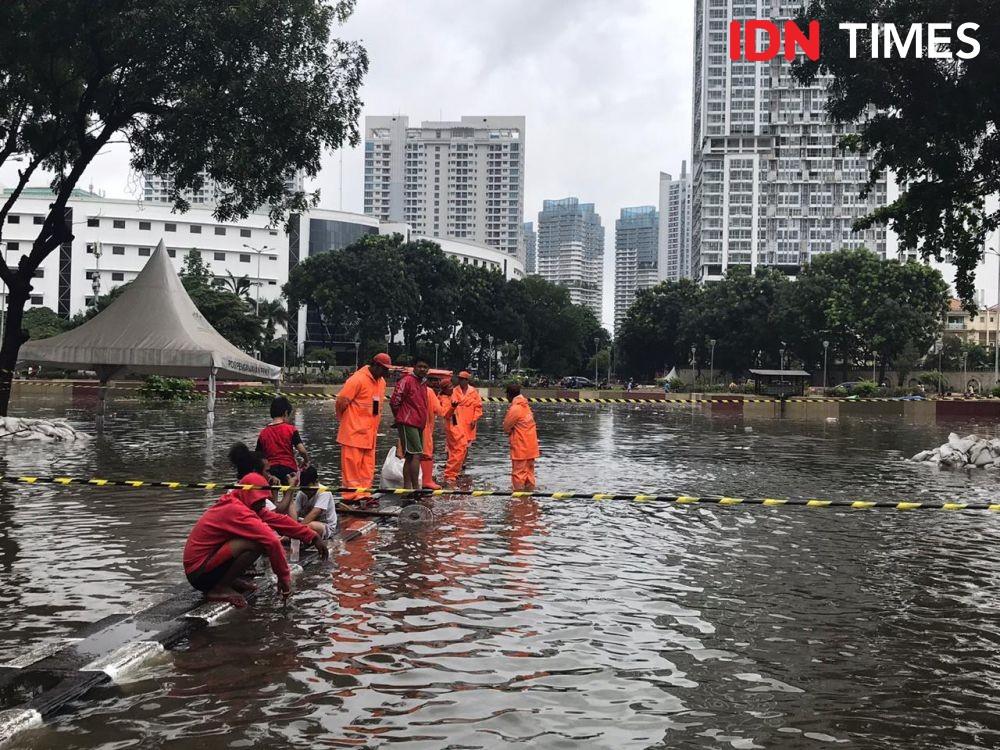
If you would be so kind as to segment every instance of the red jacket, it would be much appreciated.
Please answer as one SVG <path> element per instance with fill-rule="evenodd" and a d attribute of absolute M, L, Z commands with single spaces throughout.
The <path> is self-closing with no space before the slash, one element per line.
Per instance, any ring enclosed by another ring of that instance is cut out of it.
<path fill-rule="evenodd" d="M 424 429 L 427 421 L 427 388 L 413 373 L 406 373 L 395 386 L 390 401 L 396 424 Z"/>
<path fill-rule="evenodd" d="M 286 587 L 290 582 L 290 570 L 279 538 L 279 534 L 311 544 L 317 536 L 314 531 L 286 516 L 263 509 L 258 515 L 249 506 L 241 489 L 224 494 L 215 504 L 206 510 L 191 531 L 184 549 L 183 560 L 185 573 L 191 573 L 197 570 L 227 541 L 234 538 L 244 538 L 261 544 L 270 561 L 271 567 L 281 583 Z"/>

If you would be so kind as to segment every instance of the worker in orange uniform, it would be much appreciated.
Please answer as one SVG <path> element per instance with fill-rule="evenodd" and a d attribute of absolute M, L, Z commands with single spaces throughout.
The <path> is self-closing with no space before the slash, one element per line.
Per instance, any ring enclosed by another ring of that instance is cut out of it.
<path fill-rule="evenodd" d="M 453 380 L 453 388 L 450 395 L 450 401 L 453 411 L 451 418 L 447 421 L 446 434 L 448 450 L 448 458 L 445 474 L 446 484 L 453 486 L 464 466 L 469 448 L 477 436 L 477 423 L 482 414 L 482 402 L 477 389 L 470 386 L 471 374 L 462 370 Z"/>
<path fill-rule="evenodd" d="M 391 359 L 387 353 L 378 353 L 368 365 L 360 368 L 348 378 L 337 397 L 335 407 L 337 417 L 340 422 L 337 439 L 341 447 L 342 486 L 352 488 L 368 488 L 373 485 L 375 470 L 375 447 L 381 416 L 381 405 L 384 398 L 386 387 L 385 379 L 391 366 Z M 360 498 L 363 493 L 347 493 L 343 499 L 352 500 Z"/>
<path fill-rule="evenodd" d="M 457 409 L 459 416 L 459 423 L 465 428 L 469 446 L 477 440 L 477 424 L 483 413 L 482 400 L 478 390 L 470 385 L 471 375 L 466 371 L 461 371 L 458 376 L 458 386 L 457 391 L 460 395 Z"/>
<path fill-rule="evenodd" d="M 422 489 L 438 490 L 442 488 L 434 481 L 434 434 L 437 417 L 441 417 L 448 420 L 452 414 L 454 408 L 451 404 L 450 395 L 440 394 L 430 385 L 426 385 L 427 391 L 427 420 L 423 433 L 423 443 L 424 449 L 421 461 Z"/>
<path fill-rule="evenodd" d="M 536 485 L 534 463 L 540 455 L 536 425 L 532 411 L 526 398 L 522 396 L 520 386 L 516 384 L 506 386 L 506 396 L 510 405 L 504 419 L 503 430 L 509 437 L 512 468 L 512 483 L 514 491 L 533 491 Z"/>

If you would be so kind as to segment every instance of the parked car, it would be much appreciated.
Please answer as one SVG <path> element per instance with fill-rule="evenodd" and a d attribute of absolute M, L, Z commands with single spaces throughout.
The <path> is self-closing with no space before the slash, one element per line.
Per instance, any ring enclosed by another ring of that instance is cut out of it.
<path fill-rule="evenodd" d="M 849 392 L 856 388 L 860 383 L 860 381 L 846 381 L 835 386 L 835 390 L 841 388 Z"/>
<path fill-rule="evenodd" d="M 562 379 L 561 384 L 564 388 L 573 389 L 594 388 L 594 382 L 588 378 L 580 376 L 567 376 Z"/>

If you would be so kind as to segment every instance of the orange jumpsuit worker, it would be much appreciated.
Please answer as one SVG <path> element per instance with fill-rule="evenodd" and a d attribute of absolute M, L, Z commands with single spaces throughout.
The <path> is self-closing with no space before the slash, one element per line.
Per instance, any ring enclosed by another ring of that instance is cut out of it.
<path fill-rule="evenodd" d="M 440 490 L 440 486 L 434 480 L 434 446 L 433 442 L 436 420 L 438 416 L 448 419 L 451 415 L 453 408 L 450 401 L 450 396 L 440 395 L 428 384 L 427 389 L 427 420 L 423 432 L 423 445 L 424 449 L 421 461 L 422 489 Z"/>
<path fill-rule="evenodd" d="M 444 479 L 446 486 L 454 486 L 463 466 L 468 446 L 468 438 L 464 426 L 460 424 L 457 410 L 459 395 L 456 388 L 451 384 L 444 384 L 440 400 L 446 411 L 444 422 L 445 430 L 447 457 Z"/>
<path fill-rule="evenodd" d="M 506 387 L 506 395 L 510 405 L 503 423 L 504 432 L 509 436 L 512 467 L 512 485 L 514 491 L 530 491 L 535 489 L 536 483 L 534 469 L 534 462 L 540 455 L 536 426 L 532 411 L 526 398 L 520 394 L 520 385 L 512 384 Z"/>
<path fill-rule="evenodd" d="M 469 386 L 470 373 L 463 371 L 454 378 L 457 382 L 450 395 L 450 401 L 454 410 L 450 419 L 446 421 L 446 435 L 448 451 L 448 457 L 445 474 L 446 485 L 454 485 L 465 464 L 469 447 L 476 438 L 478 420 L 482 413 L 482 402 L 477 390 Z"/>
<path fill-rule="evenodd" d="M 465 428 L 470 446 L 477 438 L 477 424 L 483 413 L 482 400 L 477 389 L 470 386 L 471 374 L 466 371 L 461 371 L 458 378 L 458 390 L 462 393 L 461 404 L 459 411 L 459 421 Z"/>
<path fill-rule="evenodd" d="M 392 361 L 387 353 L 381 353 L 374 356 L 369 365 L 360 368 L 348 378 L 337 397 L 335 407 L 337 417 L 340 422 L 337 439 L 341 447 L 342 486 L 354 488 L 361 487 L 367 488 L 373 486 L 375 470 L 375 447 L 381 416 L 381 407 L 386 388 L 385 379 Z M 347 493 L 343 499 L 348 500 L 358 499 L 360 493 Z"/>

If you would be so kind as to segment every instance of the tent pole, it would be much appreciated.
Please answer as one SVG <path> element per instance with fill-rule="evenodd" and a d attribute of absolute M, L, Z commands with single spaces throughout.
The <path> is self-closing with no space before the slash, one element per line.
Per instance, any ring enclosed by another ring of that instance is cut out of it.
<path fill-rule="evenodd" d="M 211 368 L 208 380 L 207 426 L 208 429 L 213 429 L 215 416 L 216 388 L 216 378 L 217 368 Z"/>
<path fill-rule="evenodd" d="M 101 433 L 104 427 L 107 403 L 108 385 L 108 378 L 101 378 L 99 382 L 99 388 L 98 392 L 99 400 L 96 416 L 96 430 Z"/>

